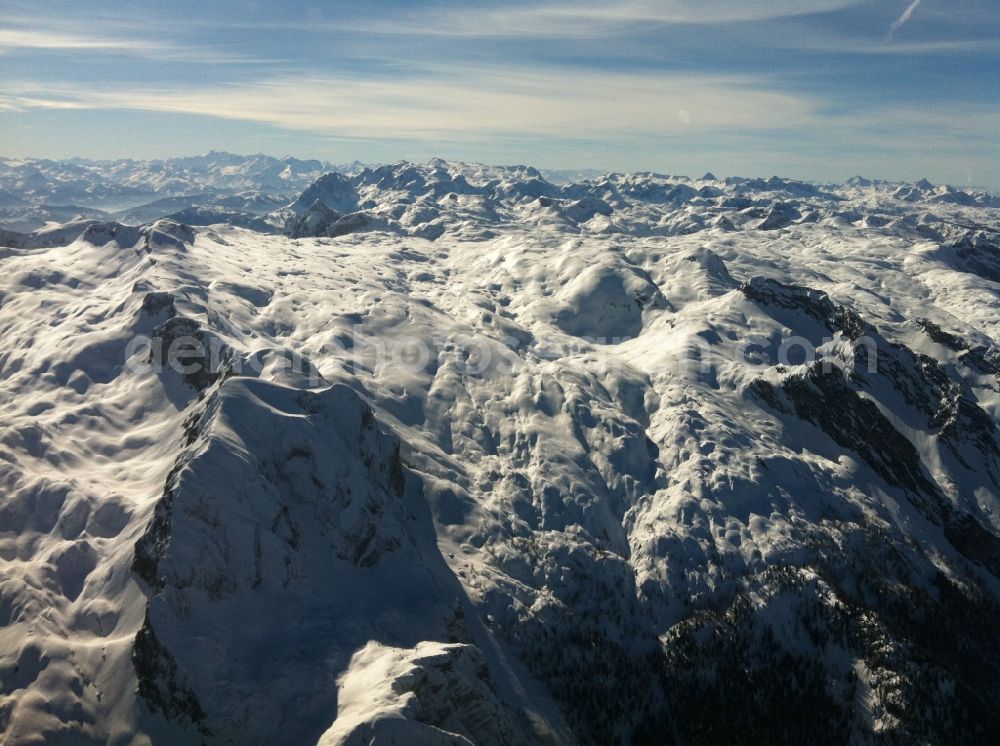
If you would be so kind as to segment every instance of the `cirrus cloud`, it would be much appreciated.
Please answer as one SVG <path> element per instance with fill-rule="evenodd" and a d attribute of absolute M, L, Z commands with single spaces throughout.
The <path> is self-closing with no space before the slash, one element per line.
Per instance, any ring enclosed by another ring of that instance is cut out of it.
<path fill-rule="evenodd" d="M 261 122 L 286 128 L 341 136 L 427 139 L 464 137 L 481 138 L 495 135 L 592 137 L 625 134 L 671 134 L 700 130 L 769 129 L 792 126 L 809 117 L 813 106 L 807 99 L 768 89 L 763 81 L 748 77 L 594 72 L 554 68 L 531 70 L 508 66 L 454 70 L 429 68 L 412 75 L 380 80 L 339 76 L 299 76 L 211 86 L 146 87 L 129 89 L 85 86 L 63 83 L 19 84 L 7 93 L 8 107 L 69 107 L 113 110 L 124 109 L 192 114 Z"/>

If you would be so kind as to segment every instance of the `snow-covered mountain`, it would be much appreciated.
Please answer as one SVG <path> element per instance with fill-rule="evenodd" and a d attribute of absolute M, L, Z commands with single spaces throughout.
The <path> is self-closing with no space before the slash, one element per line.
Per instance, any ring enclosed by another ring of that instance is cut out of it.
<path fill-rule="evenodd" d="M 61 160 L 0 158 L 0 225 L 17 230 L 34 230 L 48 221 L 64 222 L 81 213 L 104 210 L 127 222 L 147 222 L 195 205 L 209 204 L 260 214 L 285 204 L 333 166 L 326 162 L 263 155 L 243 156 L 213 151 L 201 156 L 147 161 L 129 159 L 98 161 L 81 159 Z"/>
<path fill-rule="evenodd" d="M 170 200 L 118 222 L 104 215 L 0 233 L 0 395 L 6 415 L 0 425 L 0 726 L 9 743 L 648 743 L 990 743 L 1000 737 L 1000 347 L 1000 211 L 992 195 L 855 178 L 838 186 L 788 180 L 613 174 L 559 185 L 531 167 L 491 167 L 438 161 L 326 172 L 327 166 L 211 154 L 164 165 L 160 185 L 186 178 L 183 188 L 154 190 L 149 163 L 135 179 L 86 162 L 3 164 L 0 187 L 30 208 L 74 167 L 96 195 L 133 183 Z"/>

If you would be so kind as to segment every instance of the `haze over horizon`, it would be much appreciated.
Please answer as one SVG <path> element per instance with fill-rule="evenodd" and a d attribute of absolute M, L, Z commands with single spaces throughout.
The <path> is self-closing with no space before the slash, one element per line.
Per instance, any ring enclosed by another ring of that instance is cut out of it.
<path fill-rule="evenodd" d="M 797 0 L 785 2 L 669 2 L 503 4 L 376 0 L 359 8 L 345 3 L 289 2 L 265 4 L 154 2 L 132 12 L 99 0 L 82 13 L 71 3 L 8 3 L 0 35 L 0 151 L 14 157 L 159 158 L 220 150 L 360 162 L 421 161 L 433 157 L 489 163 L 526 163 L 548 169 L 575 168 L 756 175 L 777 173 L 816 181 L 840 181 L 857 172 L 869 177 L 1000 188 L 1000 121 L 998 12 L 988 0 L 916 1 Z"/>

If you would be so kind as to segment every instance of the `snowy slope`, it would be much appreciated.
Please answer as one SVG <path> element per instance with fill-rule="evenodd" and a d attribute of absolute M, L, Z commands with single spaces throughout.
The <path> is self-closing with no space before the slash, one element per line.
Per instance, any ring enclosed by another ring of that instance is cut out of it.
<path fill-rule="evenodd" d="M 0 236 L 2 444 L 0 455 L 0 725 L 11 743 L 58 739 L 122 743 L 381 743 L 848 742 L 988 742 L 1000 732 L 994 704 L 1000 693 L 1000 388 L 1000 215 L 988 195 L 957 197 L 952 189 L 862 181 L 820 186 L 782 179 L 700 179 L 623 173 L 557 186 L 529 167 L 500 168 L 433 161 L 324 175 L 259 226 L 239 203 L 204 205 L 142 227 L 90 220 Z"/>

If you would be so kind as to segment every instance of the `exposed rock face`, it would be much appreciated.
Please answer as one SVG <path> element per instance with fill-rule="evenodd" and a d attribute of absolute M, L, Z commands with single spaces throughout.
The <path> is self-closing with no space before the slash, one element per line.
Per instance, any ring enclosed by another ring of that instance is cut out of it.
<path fill-rule="evenodd" d="M 285 233 L 292 238 L 326 235 L 332 226 L 341 218 L 342 214 L 326 206 L 321 200 L 317 199 L 310 207 L 292 218 L 286 226 Z"/>
<path fill-rule="evenodd" d="M 917 325 L 924 329 L 932 340 L 958 353 L 958 360 L 979 373 L 994 375 L 1000 374 L 1000 351 L 992 344 L 973 344 L 959 336 L 945 331 L 938 325 L 928 319 L 916 319 Z"/>
<path fill-rule="evenodd" d="M 786 227 L 796 220 L 802 217 L 801 213 L 791 205 L 784 203 L 775 203 L 768 212 L 765 218 L 759 227 L 762 230 L 775 230 Z"/>
<path fill-rule="evenodd" d="M 953 263 L 956 269 L 978 275 L 994 282 L 1000 283 L 1000 234 L 993 232 L 976 231 L 966 233 L 951 245 L 954 250 L 954 256 Z"/>
<path fill-rule="evenodd" d="M 344 215 L 328 207 L 318 199 L 310 208 L 286 223 L 285 234 L 293 238 L 314 237 L 335 237 L 360 232 L 382 231 L 387 232 L 403 232 L 395 221 L 364 212 L 354 212 Z"/>
<path fill-rule="evenodd" d="M 771 308 L 778 308 L 802 313 L 825 326 L 829 332 L 842 332 L 852 341 L 875 330 L 862 320 L 858 314 L 843 306 L 834 305 L 826 294 L 809 288 L 788 285 L 769 278 L 753 277 L 739 289 L 748 299 Z"/>
<path fill-rule="evenodd" d="M 205 726 L 205 714 L 197 697 L 191 689 L 187 677 L 178 667 L 176 660 L 170 650 L 161 644 L 150 622 L 147 609 L 147 614 L 133 644 L 132 657 L 138 683 L 138 695 L 144 699 L 151 710 L 173 721 L 190 724 L 204 737 L 213 735 Z"/>
<path fill-rule="evenodd" d="M 843 371 L 839 369 L 823 370 L 823 362 L 814 363 L 805 375 L 787 378 L 782 385 L 782 390 L 791 402 L 795 414 L 820 428 L 841 446 L 855 450 L 864 461 L 889 483 L 903 488 L 917 495 L 937 497 L 937 490 L 924 473 L 919 455 L 910 441 L 900 434 L 882 414 L 873 402 L 860 396 L 847 385 Z M 766 381 L 757 380 L 754 384 L 756 394 L 769 403 L 781 407 L 780 402 L 774 391 Z M 939 518 L 931 508 L 930 517 Z"/>
<path fill-rule="evenodd" d="M 214 335 L 206 333 L 194 319 L 175 315 L 172 301 L 162 309 L 170 314 L 166 321 L 154 328 L 151 339 L 149 363 L 161 371 L 172 371 L 198 392 L 207 388 L 225 374 L 233 355 L 232 351 Z M 147 302 L 160 302 L 148 295 L 144 301 L 144 310 Z"/>

